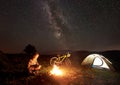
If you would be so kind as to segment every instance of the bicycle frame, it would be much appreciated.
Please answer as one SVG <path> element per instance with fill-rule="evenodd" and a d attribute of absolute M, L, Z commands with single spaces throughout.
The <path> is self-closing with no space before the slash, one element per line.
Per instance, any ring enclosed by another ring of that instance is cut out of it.
<path fill-rule="evenodd" d="M 61 62 L 63 62 L 66 57 L 67 59 L 67 56 L 60 56 L 59 58 L 58 56 L 58 61 Z"/>
<path fill-rule="evenodd" d="M 64 56 L 59 56 L 58 59 L 59 62 L 62 62 L 67 58 L 69 57 L 66 55 L 62 55 Z"/>

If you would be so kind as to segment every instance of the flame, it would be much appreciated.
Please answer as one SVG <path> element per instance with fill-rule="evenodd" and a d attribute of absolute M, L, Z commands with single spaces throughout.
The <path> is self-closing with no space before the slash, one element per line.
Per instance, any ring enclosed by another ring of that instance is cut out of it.
<path fill-rule="evenodd" d="M 63 71 L 59 69 L 59 67 L 55 65 L 54 64 L 52 71 L 51 69 L 50 73 L 57 76 L 62 76 L 63 75 Z"/>

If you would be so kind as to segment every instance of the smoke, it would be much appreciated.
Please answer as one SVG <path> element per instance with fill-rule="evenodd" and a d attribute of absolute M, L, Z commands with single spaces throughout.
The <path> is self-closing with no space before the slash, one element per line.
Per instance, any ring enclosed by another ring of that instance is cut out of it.
<path fill-rule="evenodd" d="M 47 13 L 48 17 L 48 20 L 53 32 L 54 37 L 58 40 L 59 44 L 65 49 L 68 49 L 69 45 L 68 47 L 66 42 L 67 42 L 66 38 L 65 33 L 68 32 L 68 29 L 66 25 L 66 21 L 62 13 L 62 12 L 57 4 L 57 0 L 47 0 L 45 1 L 44 2 L 44 8 Z"/>

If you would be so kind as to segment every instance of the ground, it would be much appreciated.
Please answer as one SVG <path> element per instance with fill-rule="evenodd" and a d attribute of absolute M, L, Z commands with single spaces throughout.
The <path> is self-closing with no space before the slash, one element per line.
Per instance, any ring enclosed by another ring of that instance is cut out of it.
<path fill-rule="evenodd" d="M 6 78 L 2 79 L 1 80 L 2 85 L 38 85 L 36 84 L 41 85 L 98 85 L 96 84 L 103 85 L 119 85 L 120 83 L 120 73 L 114 72 L 108 70 L 102 69 L 89 69 L 78 67 L 80 68 L 73 67 L 69 68 L 65 68 L 66 72 L 65 75 L 61 76 L 59 76 L 51 75 L 49 72 L 51 68 L 52 67 L 49 67 L 41 69 L 40 74 L 36 75 L 37 76 L 33 75 L 29 75 L 25 76 L 24 75 L 19 77 L 12 77 L 12 74 L 10 78 Z"/>
<path fill-rule="evenodd" d="M 65 70 L 65 74 L 62 76 L 56 76 L 52 75 L 49 73 L 52 68 L 52 66 L 50 66 L 49 61 L 51 56 L 40 57 L 38 60 L 42 67 L 39 74 L 35 76 L 36 75 L 32 75 L 28 74 L 27 69 L 26 71 L 27 66 L 28 65 L 26 65 L 29 60 L 29 57 L 25 55 L 19 55 L 21 56 L 15 55 L 16 56 L 11 55 L 14 57 L 8 56 L 10 57 L 3 56 L 0 58 L 1 62 L 0 63 L 1 67 L 0 74 L 0 85 L 98 85 L 120 85 L 120 72 L 118 71 L 112 71 L 104 69 L 97 69 L 93 68 L 81 67 L 80 64 L 77 63 L 77 65 L 75 64 L 76 60 L 75 60 L 73 64 L 73 60 L 75 59 L 71 59 L 72 63 L 72 66 L 68 67 L 61 66 L 63 67 L 60 68 Z M 118 64 L 117 66 L 119 67 Z"/>

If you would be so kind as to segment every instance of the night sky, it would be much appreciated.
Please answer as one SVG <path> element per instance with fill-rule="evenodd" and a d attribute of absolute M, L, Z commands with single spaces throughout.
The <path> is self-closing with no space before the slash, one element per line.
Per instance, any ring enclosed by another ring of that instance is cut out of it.
<path fill-rule="evenodd" d="M 0 0 L 0 49 L 4 52 L 12 52 L 10 53 L 22 52 L 26 45 L 30 44 L 34 45 L 39 52 L 55 51 L 60 50 L 88 50 L 93 51 L 114 50 L 120 50 L 120 0 Z"/>

